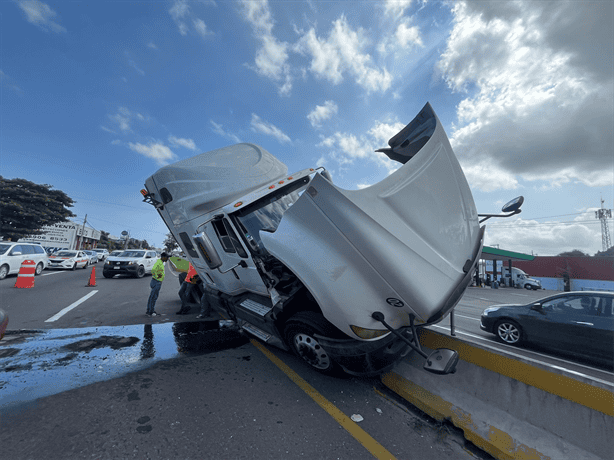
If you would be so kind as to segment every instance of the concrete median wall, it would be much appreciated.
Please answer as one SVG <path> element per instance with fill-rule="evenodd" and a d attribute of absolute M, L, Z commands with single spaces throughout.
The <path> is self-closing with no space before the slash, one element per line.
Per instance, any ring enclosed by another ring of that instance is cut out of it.
<path fill-rule="evenodd" d="M 441 376 L 428 373 L 422 369 L 424 360 L 414 352 L 393 370 L 382 377 L 384 384 L 414 405 L 438 420 L 448 420 L 464 431 L 466 438 L 498 459 L 571 459 L 611 459 L 614 434 L 614 387 L 611 382 L 593 380 L 561 370 L 554 371 L 526 358 L 510 358 L 484 346 L 470 344 L 449 336 L 425 329 L 419 332 L 425 349 L 450 348 L 459 352 L 460 360 L 455 374 Z"/>

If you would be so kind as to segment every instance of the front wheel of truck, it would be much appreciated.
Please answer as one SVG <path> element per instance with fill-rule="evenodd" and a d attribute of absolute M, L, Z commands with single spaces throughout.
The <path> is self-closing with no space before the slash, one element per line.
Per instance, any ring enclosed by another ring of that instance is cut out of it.
<path fill-rule="evenodd" d="M 342 369 L 326 352 L 315 337 L 315 335 L 321 335 L 327 337 L 332 335 L 336 335 L 334 327 L 322 316 L 314 312 L 299 312 L 288 320 L 284 328 L 284 335 L 287 343 L 295 354 L 316 370 L 324 374 L 337 376 L 342 374 Z"/>

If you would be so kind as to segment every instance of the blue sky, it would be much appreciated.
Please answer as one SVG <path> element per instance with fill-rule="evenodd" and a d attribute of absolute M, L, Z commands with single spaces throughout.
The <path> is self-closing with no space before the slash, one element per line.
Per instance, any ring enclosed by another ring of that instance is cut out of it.
<path fill-rule="evenodd" d="M 241 1 L 76 2 L 25 0 L 0 2 L 0 154 L 0 175 L 53 185 L 76 200 L 73 212 L 97 229 L 119 235 L 124 230 L 159 247 L 168 231 L 152 207 L 141 202 L 140 190 L 146 178 L 165 164 L 237 142 L 257 143 L 286 163 L 291 172 L 322 164 L 330 170 L 337 185 L 353 190 L 380 181 L 397 166 L 375 151 L 430 102 L 443 123 L 471 187 L 479 212 L 496 212 L 503 203 L 518 195 L 526 196 L 522 214 L 511 219 L 487 222 L 486 245 L 546 256 L 577 248 L 591 255 L 602 249 L 601 223 L 594 217 L 602 197 L 608 210 L 614 208 L 614 148 L 613 2 L 607 1 L 579 2 L 443 2 L 437 1 L 307 2 Z"/>

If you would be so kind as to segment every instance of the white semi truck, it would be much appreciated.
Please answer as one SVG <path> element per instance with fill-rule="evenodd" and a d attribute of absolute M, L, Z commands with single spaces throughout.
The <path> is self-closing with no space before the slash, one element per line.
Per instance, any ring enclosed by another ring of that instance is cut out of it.
<path fill-rule="evenodd" d="M 208 302 L 219 312 L 230 318 L 240 329 L 264 341 L 292 351 L 317 370 L 332 374 L 342 370 L 353 375 L 374 375 L 389 369 L 412 348 L 426 358 L 425 369 L 437 373 L 453 372 L 459 356 L 454 351 L 441 349 L 428 356 L 421 350 L 416 328 L 435 323 L 450 313 L 469 284 L 481 251 L 484 235 L 469 186 L 437 117 L 428 102 L 416 118 L 389 141 L 389 148 L 377 150 L 402 164 L 399 169 L 374 185 L 357 191 L 343 190 L 334 184 L 325 168 L 312 168 L 289 174 L 286 166 L 261 147 L 244 143 L 207 152 L 164 167 L 147 179 L 142 194 L 156 209 L 198 273 Z M 520 204 L 516 201 L 507 211 L 518 213 Z"/>

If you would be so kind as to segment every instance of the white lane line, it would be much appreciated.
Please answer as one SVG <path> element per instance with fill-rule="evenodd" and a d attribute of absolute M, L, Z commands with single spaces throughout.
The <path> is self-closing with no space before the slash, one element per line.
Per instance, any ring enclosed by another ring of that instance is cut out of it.
<path fill-rule="evenodd" d="M 483 344 L 485 347 L 497 352 L 502 352 L 510 356 L 524 360 L 526 360 L 553 368 L 565 371 L 587 379 L 593 380 L 614 388 L 614 384 L 610 381 L 605 381 L 586 374 L 581 373 L 570 369 L 550 364 L 546 362 L 535 359 L 525 356 L 513 353 L 501 348 L 491 346 L 487 344 Z M 528 353 L 545 358 L 588 369 L 594 372 L 599 372 L 608 375 L 610 378 L 613 374 L 610 372 L 584 365 L 567 361 L 553 356 L 545 355 L 529 350 L 522 350 Z M 490 340 L 480 336 L 457 330 L 456 329 L 455 334 L 462 334 L 488 343 Z M 430 327 L 433 327 L 449 331 L 449 327 L 434 325 Z"/>
<path fill-rule="evenodd" d="M 53 275 L 61 273 L 64 273 L 61 271 L 58 271 L 54 272 L 41 274 L 41 276 L 46 276 Z"/>
<path fill-rule="evenodd" d="M 88 299 L 98 292 L 96 289 L 88 294 L 62 310 L 47 320 L 44 321 L 47 322 L 54 322 L 70 311 L 75 308 Z"/>
<path fill-rule="evenodd" d="M 529 296 L 526 294 L 522 294 L 510 293 L 510 295 L 518 296 L 527 297 Z"/>
<path fill-rule="evenodd" d="M 456 319 L 457 317 L 469 319 L 477 321 L 481 321 L 480 320 L 479 318 L 474 318 L 461 315 L 455 313 L 454 316 Z"/>

